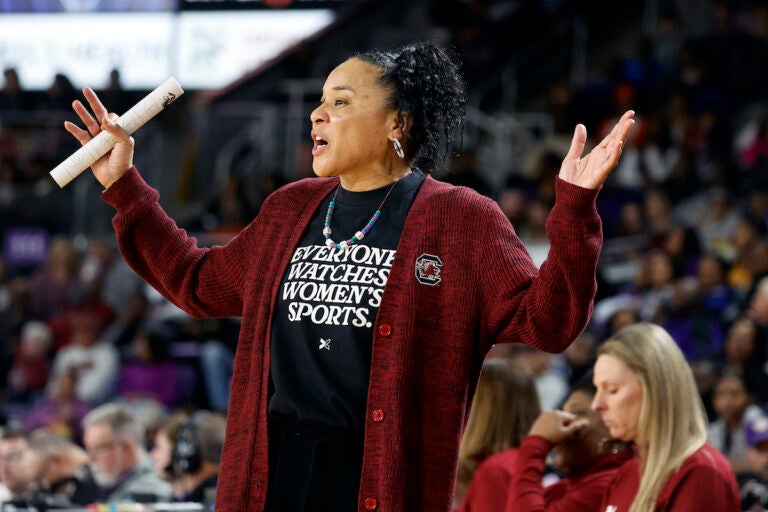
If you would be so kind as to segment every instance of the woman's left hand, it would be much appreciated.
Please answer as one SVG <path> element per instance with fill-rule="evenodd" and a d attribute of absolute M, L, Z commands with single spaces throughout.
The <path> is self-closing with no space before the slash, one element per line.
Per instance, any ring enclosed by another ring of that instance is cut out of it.
<path fill-rule="evenodd" d="M 554 446 L 561 443 L 588 425 L 588 420 L 583 418 L 579 419 L 573 414 L 563 411 L 556 410 L 542 413 L 536 420 L 529 431 L 528 435 L 536 435 L 542 437 L 550 441 Z"/>
<path fill-rule="evenodd" d="M 623 147 L 634 124 L 634 111 L 628 110 L 621 118 L 606 137 L 589 153 L 582 157 L 587 138 L 586 126 L 577 124 L 569 151 L 562 163 L 559 176 L 563 180 L 578 186 L 589 189 L 597 189 L 604 183 L 610 173 L 617 164 L 622 152 Z"/>

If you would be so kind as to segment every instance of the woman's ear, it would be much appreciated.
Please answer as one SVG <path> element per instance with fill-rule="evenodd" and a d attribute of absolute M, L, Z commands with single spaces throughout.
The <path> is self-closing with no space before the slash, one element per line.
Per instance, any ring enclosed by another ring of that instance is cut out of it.
<path fill-rule="evenodd" d="M 392 137 L 396 138 L 402 142 L 406 140 L 411 128 L 413 118 L 408 112 L 398 111 L 395 116 L 392 132 Z"/>

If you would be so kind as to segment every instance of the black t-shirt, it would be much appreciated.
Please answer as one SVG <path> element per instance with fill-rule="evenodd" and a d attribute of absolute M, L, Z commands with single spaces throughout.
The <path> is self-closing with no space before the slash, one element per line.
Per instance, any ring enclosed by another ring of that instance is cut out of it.
<path fill-rule="evenodd" d="M 367 235 L 345 250 L 328 249 L 323 232 L 328 205 L 333 192 L 320 206 L 303 234 L 281 283 L 271 336 L 271 375 L 274 391 L 269 404 L 270 416 L 286 418 L 297 423 L 339 429 L 363 430 L 372 348 L 372 329 L 408 211 L 425 176 L 421 171 L 415 170 L 396 183 L 381 208 L 381 215 Z M 389 191 L 391 184 L 379 189 L 363 192 L 351 192 L 339 187 L 331 223 L 332 239 L 336 242 L 349 239 L 366 225 Z"/>

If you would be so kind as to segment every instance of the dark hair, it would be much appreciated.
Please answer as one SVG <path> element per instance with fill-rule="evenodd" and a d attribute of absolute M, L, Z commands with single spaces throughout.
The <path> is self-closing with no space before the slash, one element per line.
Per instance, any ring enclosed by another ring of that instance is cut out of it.
<path fill-rule="evenodd" d="M 459 59 L 454 51 L 435 42 L 423 42 L 417 44 L 407 45 L 390 52 L 374 50 L 355 56 L 361 60 L 379 67 L 382 71 L 380 83 L 393 91 L 390 100 L 390 107 L 399 110 L 400 114 L 407 113 L 412 117 L 412 123 L 406 133 L 406 138 L 403 145 L 409 160 L 414 161 L 416 166 L 428 172 L 442 162 L 450 149 L 457 131 L 461 132 L 466 101 L 466 89 Z M 445 151 L 441 155 L 440 146 L 445 143 Z"/>
<path fill-rule="evenodd" d="M 593 371 L 590 369 L 583 375 L 572 385 L 571 392 L 572 393 L 579 391 L 583 392 L 592 396 L 596 395 L 597 390 L 593 382 Z"/>

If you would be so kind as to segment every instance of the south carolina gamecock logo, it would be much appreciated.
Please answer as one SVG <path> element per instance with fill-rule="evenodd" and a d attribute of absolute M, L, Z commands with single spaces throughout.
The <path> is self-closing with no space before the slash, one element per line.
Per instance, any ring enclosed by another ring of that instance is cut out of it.
<path fill-rule="evenodd" d="M 422 284 L 432 286 L 438 285 L 441 281 L 441 269 L 443 265 L 441 259 L 437 256 L 429 254 L 423 254 L 417 258 L 415 264 L 415 275 L 417 280 Z"/>

